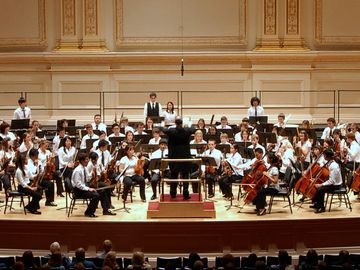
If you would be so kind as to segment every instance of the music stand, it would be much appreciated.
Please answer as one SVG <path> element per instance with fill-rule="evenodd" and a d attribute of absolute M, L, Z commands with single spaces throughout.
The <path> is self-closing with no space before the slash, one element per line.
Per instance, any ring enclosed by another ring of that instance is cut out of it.
<path fill-rule="evenodd" d="M 256 127 L 257 132 L 272 132 L 274 125 L 275 124 L 269 123 L 262 123 L 260 124 L 255 124 L 255 129 Z"/>
<path fill-rule="evenodd" d="M 253 159 L 255 156 L 253 149 L 247 148 L 252 144 L 249 142 L 236 142 L 236 143 L 239 147 L 239 152 L 242 157 L 242 158 L 249 159 Z"/>
<path fill-rule="evenodd" d="M 30 125 L 30 119 L 12 119 L 11 122 L 11 129 L 14 130 L 24 129 L 28 129 Z"/>
<path fill-rule="evenodd" d="M 220 150 L 223 154 L 230 153 L 230 145 L 228 144 L 217 144 L 216 147 L 216 149 Z"/>
<path fill-rule="evenodd" d="M 68 136 L 70 139 L 72 143 L 72 147 L 73 145 L 75 148 L 76 142 L 76 137 Z M 59 148 L 60 148 L 64 146 L 65 146 L 65 140 L 66 139 L 62 138 L 59 144 Z"/>
<path fill-rule="evenodd" d="M 77 128 L 74 126 L 69 126 L 65 128 L 65 130 L 68 134 L 68 135 L 72 136 L 76 136 L 76 132 Z"/>
<path fill-rule="evenodd" d="M 100 136 L 100 134 L 101 130 L 94 130 L 96 129 L 93 130 L 94 134 L 95 134 L 99 136 Z"/>
<path fill-rule="evenodd" d="M 98 140 L 99 139 L 87 139 L 86 142 L 86 153 L 89 154 L 91 149 L 93 148 L 93 146 L 94 142 Z"/>
<path fill-rule="evenodd" d="M 157 158 L 153 159 L 150 159 L 149 167 L 149 171 L 153 171 L 158 169 L 159 171 L 161 168 L 161 162 L 162 158 Z"/>
<path fill-rule="evenodd" d="M 151 153 L 157 150 L 158 148 L 159 150 L 159 145 L 147 144 L 141 144 L 141 147 L 140 145 L 141 152 Z"/>
<path fill-rule="evenodd" d="M 156 116 L 150 116 L 150 117 L 153 121 L 153 123 L 162 123 L 160 122 L 164 121 L 165 118 L 164 117 Z"/>
<path fill-rule="evenodd" d="M 65 119 L 67 121 L 68 125 L 68 127 L 72 127 L 76 125 L 76 120 L 74 119 L 69 120 Z M 63 120 L 57 120 L 57 127 L 60 127 L 61 121 Z"/>
<path fill-rule="evenodd" d="M 204 152 L 207 145 L 208 144 L 190 144 L 190 149 L 196 149 L 198 155 L 202 154 Z"/>
<path fill-rule="evenodd" d="M 136 141 L 140 141 L 140 140 L 145 144 L 147 144 L 149 141 L 151 137 L 151 135 L 149 134 L 144 134 L 140 135 L 134 135 L 134 140 Z"/>
<path fill-rule="evenodd" d="M 45 135 L 46 131 L 37 131 L 36 133 L 36 137 L 40 138 L 41 139 L 45 137 Z"/>
<path fill-rule="evenodd" d="M 263 145 L 267 146 L 268 143 L 272 143 L 276 144 L 277 142 L 276 134 L 271 132 L 258 132 L 259 139 L 259 143 Z"/>
<path fill-rule="evenodd" d="M 108 138 L 111 143 L 110 151 L 111 153 L 112 154 L 116 147 L 117 146 L 119 146 L 123 140 L 125 138 L 123 137 L 108 137 Z"/>
<path fill-rule="evenodd" d="M 259 124 L 264 124 L 268 123 L 268 116 L 250 116 L 249 119 L 249 123 L 254 124 L 258 123 Z"/>
<path fill-rule="evenodd" d="M 208 141 L 210 139 L 214 139 L 216 143 L 220 143 L 220 139 L 219 134 L 213 135 L 209 134 L 205 134 L 204 136 L 204 140 Z"/>

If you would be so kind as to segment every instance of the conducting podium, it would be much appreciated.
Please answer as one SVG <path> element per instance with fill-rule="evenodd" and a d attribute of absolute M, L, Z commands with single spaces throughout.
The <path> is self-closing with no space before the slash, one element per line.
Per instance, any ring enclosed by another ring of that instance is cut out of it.
<path fill-rule="evenodd" d="M 203 162 L 201 158 L 189 159 L 173 159 L 163 158 L 160 163 L 154 162 L 160 165 L 161 178 L 160 201 L 156 202 L 150 202 L 147 214 L 147 218 L 182 218 L 186 217 L 211 218 L 215 218 L 216 214 L 214 204 L 213 202 L 207 202 L 202 200 L 201 185 L 201 166 Z M 175 179 L 165 177 L 165 171 L 168 167 L 170 163 L 189 163 L 197 165 L 199 173 L 197 178 L 183 178 L 179 177 Z M 198 183 L 198 193 L 194 193 L 190 194 L 191 199 L 184 200 L 182 194 L 177 194 L 176 198 L 171 198 L 171 196 L 165 192 L 165 185 L 173 183 Z"/>

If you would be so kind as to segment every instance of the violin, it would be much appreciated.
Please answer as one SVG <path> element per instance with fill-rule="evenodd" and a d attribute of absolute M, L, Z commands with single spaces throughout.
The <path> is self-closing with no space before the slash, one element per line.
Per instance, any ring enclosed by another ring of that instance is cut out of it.
<path fill-rule="evenodd" d="M 92 177 L 90 181 L 90 187 L 95 188 L 95 189 L 98 188 L 98 177 L 97 173 L 96 166 L 94 166 L 92 174 Z"/>
<path fill-rule="evenodd" d="M 45 171 L 44 179 L 47 180 L 52 180 L 53 176 L 53 174 L 56 170 L 55 160 L 55 156 L 51 156 L 48 160 L 46 164 Z"/>
<path fill-rule="evenodd" d="M 225 160 L 223 163 L 223 168 L 224 174 L 229 176 L 230 177 L 231 177 L 233 173 L 231 168 L 229 162 Z"/>
<path fill-rule="evenodd" d="M 138 158 L 137 163 L 134 169 L 135 174 L 137 174 L 141 176 L 145 175 L 144 174 L 144 171 L 145 159 L 139 159 Z"/>

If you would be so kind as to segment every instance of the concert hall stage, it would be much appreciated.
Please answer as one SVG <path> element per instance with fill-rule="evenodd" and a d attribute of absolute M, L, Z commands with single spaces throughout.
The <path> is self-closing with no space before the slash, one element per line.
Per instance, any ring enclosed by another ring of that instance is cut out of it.
<path fill-rule="evenodd" d="M 101 209 L 97 210 L 98 218 L 87 218 L 83 216 L 85 205 L 77 205 L 72 215 L 68 219 L 65 210 L 57 210 L 57 207 L 44 207 L 44 200 L 41 207 L 42 215 L 23 214 L 18 202 L 14 205 L 15 209 L 5 215 L 1 212 L 0 219 L 0 248 L 7 249 L 48 249 L 50 242 L 58 241 L 70 250 L 80 247 L 96 246 L 99 250 L 104 239 L 111 239 L 114 244 L 114 249 L 120 252 L 131 252 L 135 249 L 140 249 L 145 252 L 166 254 L 175 253 L 186 253 L 192 251 L 212 253 L 225 251 L 237 251 L 266 250 L 270 248 L 277 248 L 296 249 L 300 247 L 309 248 L 352 246 L 359 246 L 360 240 L 359 230 L 360 226 L 359 205 L 355 197 L 351 197 L 353 211 L 351 212 L 344 206 L 334 202 L 331 212 L 316 214 L 310 209 L 308 204 L 304 204 L 302 208 L 294 207 L 292 215 L 284 200 L 279 200 L 274 203 L 272 213 L 264 216 L 256 216 L 253 205 L 246 205 L 239 214 L 237 208 L 226 209 L 227 202 L 218 194 L 215 198 L 216 218 L 201 218 L 146 219 L 148 203 L 141 203 L 136 190 L 134 202 L 126 205 L 131 207 L 130 214 L 119 209 L 116 216 L 101 216 Z M 56 202 L 60 208 L 65 206 L 65 198 L 56 198 Z M 117 207 L 122 206 L 119 200 L 113 196 L 113 204 Z M 149 188 L 147 190 L 147 199 L 151 196 Z"/>

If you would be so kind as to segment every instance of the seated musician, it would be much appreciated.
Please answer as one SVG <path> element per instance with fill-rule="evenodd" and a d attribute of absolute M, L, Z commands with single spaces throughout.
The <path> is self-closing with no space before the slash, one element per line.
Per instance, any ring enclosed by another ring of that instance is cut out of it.
<path fill-rule="evenodd" d="M 278 165 L 279 167 L 279 158 L 275 155 L 272 153 L 270 153 L 267 158 L 267 161 L 270 166 L 267 172 L 269 183 L 261 188 L 260 191 L 258 191 L 257 195 L 253 201 L 253 202 L 256 206 L 257 215 L 265 215 L 266 213 L 266 207 L 265 209 L 266 201 L 266 196 L 269 195 L 269 196 L 274 195 L 279 192 L 280 188 L 278 180 L 279 174 Z"/>
<path fill-rule="evenodd" d="M 125 137 L 125 134 L 124 134 L 120 132 L 120 128 L 119 124 L 115 123 L 112 126 L 112 131 L 113 133 L 108 136 L 108 138 L 115 137 Z"/>
<path fill-rule="evenodd" d="M 310 129 L 311 127 L 309 120 L 303 120 L 302 123 L 301 127 L 305 129 Z"/>
<path fill-rule="evenodd" d="M 91 124 L 86 124 L 85 127 L 87 133 L 84 137 L 83 135 L 80 146 L 80 149 L 84 149 L 85 151 L 86 147 L 86 141 L 89 139 L 97 139 L 100 137 L 94 133 L 93 128 Z"/>
<path fill-rule="evenodd" d="M 206 128 L 205 121 L 203 118 L 200 118 L 197 123 L 196 127 L 194 128 L 199 129 L 204 129 L 206 133 L 208 129 Z"/>
<path fill-rule="evenodd" d="M 142 202 L 146 202 L 145 187 L 145 180 L 143 176 L 139 174 L 141 171 L 136 171 L 138 163 L 138 158 L 135 154 L 135 150 L 133 145 L 129 145 L 125 147 L 124 152 L 127 154 L 119 160 L 116 165 L 119 165 L 119 171 L 122 172 L 126 169 L 122 176 L 122 180 L 124 187 L 122 197 L 122 199 L 126 201 L 128 193 L 134 184 L 139 184 L 140 188 L 140 195 Z"/>
<path fill-rule="evenodd" d="M 52 156 L 52 153 L 48 150 L 49 144 L 49 142 L 45 140 L 42 140 L 40 143 L 40 147 L 38 150 L 38 156 L 39 160 L 42 165 L 42 168 L 46 168 L 48 161 Z M 52 174 L 50 180 L 54 179 L 56 181 L 57 193 L 58 196 L 62 197 L 65 195 L 62 195 L 63 191 L 64 191 L 61 177 L 60 178 L 60 173 L 58 170 L 57 172 L 55 167 L 55 170 Z"/>
<path fill-rule="evenodd" d="M 292 163 L 293 165 L 295 162 L 294 150 L 292 144 L 286 139 L 281 142 L 281 143 L 280 147 L 276 154 L 282 162 L 281 161 L 281 166 L 279 172 L 279 177 L 280 179 L 284 179 L 285 183 L 289 181 L 292 174 L 293 167 Z"/>
<path fill-rule="evenodd" d="M 213 199 L 214 195 L 214 189 L 216 178 L 219 174 L 220 173 L 219 171 L 221 163 L 223 156 L 221 151 L 215 148 L 216 146 L 216 141 L 213 139 L 209 139 L 208 142 L 208 150 L 206 150 L 203 154 L 203 156 L 213 157 L 214 158 L 216 163 L 216 167 L 214 168 L 213 168 L 209 166 L 208 167 L 205 171 L 204 176 L 205 176 L 205 180 L 208 186 L 208 197 Z"/>
<path fill-rule="evenodd" d="M 356 141 L 360 144 L 360 138 L 359 125 L 357 123 L 353 123 L 350 125 L 350 129 L 351 133 L 353 133 L 355 136 Z"/>
<path fill-rule="evenodd" d="M 166 139 L 161 139 L 159 143 L 159 149 L 158 149 L 152 153 L 151 154 L 150 160 L 152 159 L 156 159 L 160 158 L 160 159 L 164 158 L 168 156 L 167 141 Z M 158 169 L 151 171 L 151 185 L 153 193 L 151 200 L 153 200 L 157 198 L 157 186 L 160 180 L 160 173 L 159 169 Z M 166 176 L 169 178 L 170 176 L 171 175 Z M 167 170 L 164 172 L 168 172 L 168 170 Z"/>
<path fill-rule="evenodd" d="M 250 101 L 251 105 L 248 109 L 248 116 L 259 116 L 264 115 L 264 110 L 262 106 L 260 104 L 260 99 L 257 97 L 252 97 Z"/>
<path fill-rule="evenodd" d="M 130 131 L 134 133 L 134 131 L 133 127 L 129 126 L 129 122 L 128 117 L 122 117 L 120 120 L 120 128 L 123 128 L 125 133 L 128 133 L 126 132 Z"/>
<path fill-rule="evenodd" d="M 137 128 L 134 134 L 135 135 L 148 135 L 146 134 L 148 133 L 144 132 L 145 126 L 143 122 L 139 122 L 137 125 Z"/>
<path fill-rule="evenodd" d="M 86 185 L 90 180 L 91 176 L 87 173 L 87 167 L 89 160 L 86 153 L 80 153 L 78 157 L 79 164 L 74 170 L 72 176 L 71 181 L 73 188 L 74 193 L 77 198 L 89 199 L 90 201 L 84 214 L 88 217 L 96 217 L 95 213 L 98 205 L 99 200 L 103 200 L 105 202 L 101 205 L 105 205 L 106 202 L 105 192 L 98 193 L 94 188 L 89 187 Z M 105 209 L 103 209 L 103 214 L 108 216 L 108 211 Z"/>
<path fill-rule="evenodd" d="M 128 130 L 127 132 L 126 130 L 125 137 L 124 141 L 128 143 L 129 144 L 133 144 L 135 143 L 134 138 L 134 132 L 133 132 L 130 130 Z"/>
<path fill-rule="evenodd" d="M 247 129 L 241 131 L 236 134 L 235 135 L 235 142 L 247 142 L 251 143 L 251 140 L 249 132 Z"/>
<path fill-rule="evenodd" d="M 232 129 L 231 126 L 228 125 L 228 120 L 226 116 L 222 116 L 220 120 L 221 124 L 220 122 L 220 125 L 216 126 L 217 129 Z"/>
<path fill-rule="evenodd" d="M 63 138 L 64 138 L 66 133 L 65 132 L 65 127 L 58 127 L 57 130 L 57 134 L 53 139 L 52 144 L 53 142 L 52 150 L 55 156 L 58 156 L 58 152 L 60 143 Z"/>
<path fill-rule="evenodd" d="M 88 182 L 86 184 L 93 188 L 101 188 L 106 186 L 106 184 L 102 181 L 101 180 L 101 167 L 98 161 L 99 160 L 99 156 L 96 152 L 92 152 L 88 155 L 90 160 L 88 163 L 86 167 L 87 171 L 87 180 Z M 115 215 L 117 214 L 112 212 L 108 209 L 112 208 L 111 201 L 111 188 L 107 188 L 109 189 L 100 190 L 98 191 L 100 198 L 101 205 L 103 209 L 103 215 Z"/>
<path fill-rule="evenodd" d="M 108 144 L 109 145 L 111 146 L 111 142 L 108 139 L 105 132 L 101 130 L 99 133 L 99 137 L 98 140 L 94 141 L 93 144 L 91 151 L 95 151 L 97 150 L 99 146 L 98 145 L 101 140 L 105 140 Z"/>
<path fill-rule="evenodd" d="M 326 162 L 327 160 L 327 165 L 326 165 L 329 170 L 329 176 L 328 180 L 321 184 L 314 184 L 317 189 L 316 193 L 313 199 L 314 204 L 310 206 L 310 207 L 315 209 L 315 213 L 320 213 L 325 212 L 324 200 L 325 194 L 326 192 L 333 191 L 341 187 L 342 183 L 342 178 L 339 165 L 338 163 L 334 161 L 334 153 L 332 149 L 327 149 L 324 151 L 324 155 Z"/>
<path fill-rule="evenodd" d="M 242 121 L 239 126 L 240 128 L 240 132 L 242 129 L 242 127 L 247 130 L 250 132 L 248 133 L 256 133 L 256 130 L 254 126 L 250 125 L 250 122 L 248 117 L 244 117 L 242 120 Z"/>
<path fill-rule="evenodd" d="M 71 177 L 73 170 L 75 166 L 76 151 L 75 147 L 72 146 L 72 142 L 70 138 L 71 137 L 66 136 L 63 140 L 64 140 L 64 146 L 61 147 L 58 152 L 59 162 L 59 169 L 65 180 L 65 178 L 67 178 L 71 179 Z"/>
<path fill-rule="evenodd" d="M 45 205 L 48 206 L 57 206 L 54 202 L 54 184 L 52 181 L 43 179 L 44 173 L 44 169 L 45 169 L 41 162 L 39 162 L 38 154 L 38 150 L 36 149 L 31 149 L 29 153 L 29 158 L 27 164 L 27 168 L 30 173 L 30 179 L 34 180 L 35 178 L 39 177 L 40 179 L 37 186 L 42 189 L 45 189 L 45 194 L 46 200 Z"/>
<path fill-rule="evenodd" d="M 327 119 L 327 126 L 323 131 L 321 138 L 322 139 L 332 138 L 333 134 L 334 129 L 335 131 L 336 120 L 332 117 L 331 117 Z"/>
<path fill-rule="evenodd" d="M 258 148 L 261 148 L 262 149 L 262 153 L 264 154 L 266 153 L 265 148 L 261 145 L 259 143 L 259 136 L 257 134 L 253 134 L 251 137 L 251 145 L 248 146 L 248 149 L 252 149 L 254 150 Z"/>
<path fill-rule="evenodd" d="M 200 130 L 196 130 L 194 134 L 194 139 L 190 141 L 190 144 L 207 144 L 207 143 L 203 138 L 203 132 Z"/>
<path fill-rule="evenodd" d="M 320 166 L 324 166 L 326 162 L 326 161 L 323 154 L 322 153 L 324 149 L 320 146 L 316 145 L 313 147 L 312 156 L 313 161 L 314 163 L 316 161 Z"/>
<path fill-rule="evenodd" d="M 155 145 L 159 144 L 161 138 L 160 135 L 160 130 L 158 128 L 154 128 L 152 132 L 153 137 L 149 140 L 149 144 L 151 145 Z"/>
<path fill-rule="evenodd" d="M 286 126 L 285 119 L 285 115 L 284 113 L 280 113 L 278 116 L 278 123 L 274 124 L 274 128 L 275 127 L 285 128 Z"/>
<path fill-rule="evenodd" d="M 31 135 L 27 132 L 26 131 L 23 135 L 23 140 L 21 144 L 18 149 L 19 153 L 22 154 L 28 154 L 28 153 L 34 146 L 31 140 Z"/>
<path fill-rule="evenodd" d="M 37 186 L 32 188 L 30 180 L 32 176 L 31 172 L 28 170 L 27 165 L 27 160 L 26 155 L 20 155 L 17 160 L 17 169 L 15 175 L 16 180 L 17 178 L 18 184 L 18 191 L 25 194 L 30 196 L 31 200 L 25 207 L 26 210 L 33 214 L 41 214 L 40 210 L 39 212 L 40 206 L 39 201 L 40 201 L 42 197 L 42 193 L 40 189 L 39 190 Z"/>
<path fill-rule="evenodd" d="M 146 118 L 145 127 L 146 130 L 153 130 L 154 126 L 154 124 L 153 120 L 150 116 Z"/>
<path fill-rule="evenodd" d="M 93 130 L 99 130 L 105 132 L 106 135 L 107 133 L 107 128 L 106 124 L 101 122 L 101 115 L 99 114 L 95 114 L 94 117 L 94 122 L 90 125 L 92 125 Z"/>
<path fill-rule="evenodd" d="M 0 129 L 0 137 L 3 139 L 7 138 L 12 142 L 16 139 L 16 135 L 12 132 L 10 132 L 10 126 L 7 122 L 3 122 L 2 124 L 1 122 Z"/>
<path fill-rule="evenodd" d="M 233 197 L 232 188 L 232 183 L 236 182 L 240 182 L 243 176 L 243 170 L 238 167 L 243 163 L 242 158 L 239 152 L 239 147 L 237 144 L 233 144 L 230 148 L 230 155 L 227 159 L 223 161 L 223 170 L 224 172 L 224 166 L 226 169 L 226 163 L 229 163 L 231 167 L 234 171 L 231 170 L 230 167 L 225 171 L 219 179 L 219 185 L 224 197 L 227 199 L 231 199 Z"/>
<path fill-rule="evenodd" d="M 208 134 L 211 135 L 218 135 L 218 132 L 216 127 L 214 126 L 210 126 L 208 130 Z"/>
<path fill-rule="evenodd" d="M 7 189 L 11 187 L 10 176 L 11 178 L 11 173 L 14 172 L 15 164 L 14 165 L 15 159 L 15 153 L 12 148 L 9 138 L 4 138 L 1 144 L 0 157 L 0 168 L 1 166 L 0 173 L 0 188 L 2 183 L 5 189 Z"/>
<path fill-rule="evenodd" d="M 229 143 L 229 138 L 227 133 L 221 133 L 220 136 L 220 143 L 218 144 L 223 145 L 231 145 L 230 141 Z"/>

